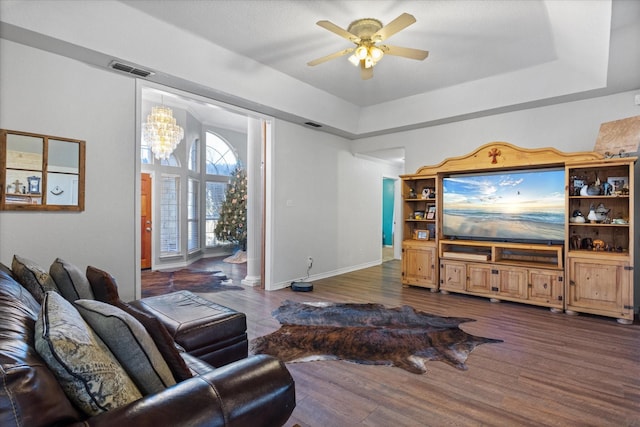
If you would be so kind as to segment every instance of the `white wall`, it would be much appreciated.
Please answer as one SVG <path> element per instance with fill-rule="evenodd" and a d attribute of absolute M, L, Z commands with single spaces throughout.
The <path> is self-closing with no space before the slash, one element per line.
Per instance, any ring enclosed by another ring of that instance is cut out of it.
<path fill-rule="evenodd" d="M 640 107 L 634 104 L 634 91 L 580 101 L 501 114 L 431 127 L 353 141 L 353 152 L 364 152 L 400 146 L 405 148 L 405 171 L 413 174 L 420 166 L 437 164 L 449 157 L 464 155 L 484 144 L 495 141 L 502 141 L 528 148 L 553 147 L 562 151 L 593 151 L 601 123 L 633 116 L 640 115 Z"/>
<path fill-rule="evenodd" d="M 135 262 L 134 210 L 135 142 L 135 80 L 90 67 L 75 61 L 0 39 L 0 128 L 18 130 L 86 140 L 86 188 L 85 211 L 78 213 L 34 212 L 0 212 L 0 261 L 9 266 L 15 253 L 31 259 L 47 269 L 57 256 L 76 264 L 81 268 L 91 265 L 108 270 L 118 281 L 123 299 L 132 299 L 134 294 Z"/>
<path fill-rule="evenodd" d="M 274 126 L 274 159 L 272 172 L 274 177 L 272 230 L 273 240 L 273 287 L 287 286 L 292 280 L 306 278 L 306 257 L 311 256 L 314 260 L 311 279 L 324 277 L 381 263 L 382 195 L 382 177 L 387 176 L 397 176 L 397 171 L 388 165 L 354 156 L 350 151 L 348 140 L 278 120 Z"/>

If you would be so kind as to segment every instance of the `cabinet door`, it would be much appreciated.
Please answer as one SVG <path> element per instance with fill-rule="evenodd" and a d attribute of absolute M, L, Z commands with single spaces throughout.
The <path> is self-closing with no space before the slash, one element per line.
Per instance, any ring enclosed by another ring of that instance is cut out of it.
<path fill-rule="evenodd" d="M 529 286 L 528 299 L 534 301 L 562 306 L 564 278 L 563 280 L 564 275 L 562 271 L 529 269 Z"/>
<path fill-rule="evenodd" d="M 567 308 L 596 314 L 609 315 L 615 317 L 626 318 L 633 315 L 633 302 L 631 298 L 631 270 L 627 268 L 630 264 L 626 261 L 610 259 L 605 264 L 603 259 L 569 258 L 570 279 L 568 289 L 568 295 Z"/>
<path fill-rule="evenodd" d="M 435 247 L 424 247 L 408 246 L 403 249 L 403 283 L 413 285 L 431 287 L 437 286 L 435 276 Z"/>
<path fill-rule="evenodd" d="M 466 286 L 466 264 L 461 262 L 447 261 L 441 260 L 440 277 L 440 288 L 445 290 L 460 291 L 464 291 Z"/>
<path fill-rule="evenodd" d="M 491 272 L 492 270 L 490 265 L 476 264 L 468 264 L 468 280 L 466 288 L 467 291 L 477 293 L 484 293 L 486 294 L 491 293 Z"/>
<path fill-rule="evenodd" d="M 526 298 L 527 292 L 527 270 L 522 268 L 512 267 L 501 267 L 498 269 L 493 269 L 491 278 L 492 282 L 492 286 L 491 290 L 499 295 L 517 298 Z"/>

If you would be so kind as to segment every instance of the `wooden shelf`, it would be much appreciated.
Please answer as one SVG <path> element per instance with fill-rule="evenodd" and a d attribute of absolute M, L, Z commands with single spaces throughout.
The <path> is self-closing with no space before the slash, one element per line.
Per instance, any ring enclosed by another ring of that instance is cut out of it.
<path fill-rule="evenodd" d="M 440 239 L 439 244 L 439 255 L 443 258 L 489 262 L 494 263 L 542 268 L 563 268 L 563 245 L 548 245 L 504 242 L 449 240 Z"/>
<path fill-rule="evenodd" d="M 403 175 L 403 237 L 408 239 L 416 229 L 428 228 L 434 240 L 431 253 L 426 245 L 408 244 L 403 253 L 403 284 L 409 284 L 407 278 L 412 277 L 423 286 L 432 286 L 434 277 L 442 292 L 454 292 L 548 307 L 555 311 L 582 312 L 614 317 L 621 323 L 634 322 L 634 264 L 634 189 L 635 157 L 607 158 L 597 152 L 561 152 L 552 148 L 526 149 L 503 142 L 493 142 L 482 146 L 467 155 L 446 159 L 437 165 L 419 167 L 415 174 Z M 566 196 L 564 242 L 555 245 L 471 240 L 444 239 L 442 227 L 443 180 L 451 175 L 478 172 L 497 172 L 549 167 L 564 168 Z M 606 209 L 607 222 L 573 223 L 569 221 L 574 212 L 580 212 L 586 218 L 592 209 L 597 209 L 601 205 Z M 615 190 L 615 194 L 579 195 L 578 185 L 601 185 L 600 192 Z M 428 211 L 430 207 L 437 207 L 434 219 L 414 219 L 415 212 Z M 424 188 L 435 189 L 435 199 L 424 199 L 419 196 Z M 573 249 L 593 246 L 618 248 L 622 251 Z M 613 219 L 624 219 L 626 224 L 613 223 Z M 431 259 L 439 268 L 431 272 Z M 606 187 L 608 183 L 618 188 Z"/>

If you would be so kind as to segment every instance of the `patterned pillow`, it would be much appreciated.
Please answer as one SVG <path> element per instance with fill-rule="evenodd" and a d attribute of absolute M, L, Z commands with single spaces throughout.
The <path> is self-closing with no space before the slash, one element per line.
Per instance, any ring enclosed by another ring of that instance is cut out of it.
<path fill-rule="evenodd" d="M 40 314 L 36 322 L 35 346 L 38 352 L 58 379 L 69 399 L 88 415 L 92 416 L 125 405 L 142 397 L 136 386 L 106 346 L 84 321 L 78 311 L 58 293 L 48 291 L 44 296 Z"/>
<path fill-rule="evenodd" d="M 57 257 L 50 267 L 49 272 L 60 292 L 64 298 L 71 302 L 80 299 L 95 299 L 89 282 L 84 273 L 74 265 L 67 262 Z"/>
<path fill-rule="evenodd" d="M 115 280 L 108 272 L 89 265 L 86 270 L 86 276 L 89 282 L 96 300 L 114 305 L 117 305 L 120 301 L 117 285 Z"/>
<path fill-rule="evenodd" d="M 58 291 L 57 286 L 46 270 L 42 269 L 39 265 L 32 261 L 14 254 L 12 265 L 12 270 L 14 275 L 23 287 L 24 287 L 31 293 L 38 303 L 42 304 L 42 302 L 44 295 L 47 291 Z"/>
<path fill-rule="evenodd" d="M 144 395 L 157 393 L 176 383 L 170 369 L 158 349 L 153 340 L 141 323 L 132 316 L 119 308 L 99 301 L 87 300 L 77 300 L 74 304 L 84 319 L 110 349 Z"/>

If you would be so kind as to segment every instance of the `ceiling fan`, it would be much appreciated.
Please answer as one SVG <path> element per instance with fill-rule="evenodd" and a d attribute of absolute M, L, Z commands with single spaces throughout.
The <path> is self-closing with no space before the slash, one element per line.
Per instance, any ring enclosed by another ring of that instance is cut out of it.
<path fill-rule="evenodd" d="M 428 55 L 428 51 L 410 48 L 393 46 L 378 43 L 383 41 L 417 21 L 415 17 L 407 13 L 403 13 L 385 26 L 378 20 L 371 18 L 358 19 L 350 24 L 346 30 L 326 20 L 317 21 L 317 25 L 326 29 L 354 43 L 356 46 L 310 61 L 306 65 L 313 66 L 353 53 L 349 58 L 350 62 L 361 68 L 361 78 L 365 80 L 373 77 L 373 67 L 385 54 L 423 61 Z"/>

